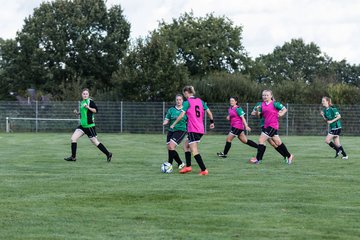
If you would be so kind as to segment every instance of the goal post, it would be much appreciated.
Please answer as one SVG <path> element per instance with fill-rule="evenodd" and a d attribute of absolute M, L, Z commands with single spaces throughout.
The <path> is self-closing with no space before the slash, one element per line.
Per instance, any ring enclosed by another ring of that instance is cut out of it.
<path fill-rule="evenodd" d="M 39 130 L 39 122 L 44 121 L 58 121 L 69 122 L 67 121 L 74 122 L 79 122 L 80 120 L 79 118 L 73 119 L 68 119 L 62 118 L 64 119 L 50 118 L 30 118 L 12 117 L 6 117 L 6 133 L 8 133 L 12 132 L 12 128 L 11 126 L 12 121 L 16 120 L 27 121 L 34 121 L 35 125 L 35 132 L 38 132 Z"/>

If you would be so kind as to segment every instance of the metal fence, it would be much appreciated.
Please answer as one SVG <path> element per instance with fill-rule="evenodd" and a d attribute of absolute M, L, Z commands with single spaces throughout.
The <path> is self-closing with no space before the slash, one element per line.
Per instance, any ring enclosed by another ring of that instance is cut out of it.
<path fill-rule="evenodd" d="M 0 131 L 5 132 L 71 132 L 79 125 L 77 117 L 73 114 L 73 110 L 78 108 L 80 102 L 41 102 L 37 101 L 21 102 L 8 102 L 0 101 Z M 99 111 L 95 116 L 97 129 L 98 132 L 121 133 L 166 133 L 166 128 L 161 125 L 167 110 L 174 103 L 158 102 L 106 102 L 96 101 Z M 316 104 L 312 105 L 298 104 L 286 104 L 288 112 L 280 121 L 280 135 L 325 135 L 327 131 L 327 127 L 319 113 L 322 106 Z M 343 126 L 342 135 L 359 135 L 360 131 L 360 106 L 354 105 L 342 105 L 337 107 L 340 112 L 342 117 L 341 121 Z M 216 127 L 212 130 L 208 130 L 208 134 L 226 134 L 229 130 L 229 123 L 226 119 L 228 103 L 207 103 L 213 113 Z M 259 120 L 250 115 L 255 103 L 244 103 L 240 105 L 246 113 L 246 118 L 252 130 L 251 134 L 260 134 Z M 208 119 L 206 119 L 206 126 L 209 125 Z"/>

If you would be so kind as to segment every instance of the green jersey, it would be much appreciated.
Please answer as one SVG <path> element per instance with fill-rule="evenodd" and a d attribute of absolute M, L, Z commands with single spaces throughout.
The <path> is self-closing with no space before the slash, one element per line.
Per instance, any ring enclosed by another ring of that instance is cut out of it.
<path fill-rule="evenodd" d="M 88 98 L 80 102 L 80 123 L 82 127 L 87 128 L 93 127 L 95 126 L 94 117 L 94 113 L 92 112 L 88 109 L 84 107 L 85 104 L 92 108 L 96 109 L 96 111 L 98 111 L 97 107 L 94 102 L 94 101 Z"/>
<path fill-rule="evenodd" d="M 328 121 L 331 120 L 335 119 L 336 117 L 340 115 L 339 111 L 334 107 L 331 107 L 323 109 L 324 116 Z M 340 120 L 337 120 L 329 125 L 330 129 L 332 130 L 339 129 L 341 128 L 341 124 Z"/>
<path fill-rule="evenodd" d="M 261 108 L 262 102 L 257 102 L 252 111 L 255 112 L 256 112 L 258 106 L 260 106 Z M 262 114 L 260 114 L 260 126 L 263 127 L 264 125 L 264 117 L 263 119 Z"/>
<path fill-rule="evenodd" d="M 176 106 L 172 106 L 174 107 L 169 108 L 164 119 L 169 120 L 169 126 L 171 126 L 182 112 L 182 111 L 181 107 L 180 109 L 176 108 Z M 187 116 L 185 115 L 175 126 L 173 129 L 167 129 L 170 131 L 187 131 Z"/>

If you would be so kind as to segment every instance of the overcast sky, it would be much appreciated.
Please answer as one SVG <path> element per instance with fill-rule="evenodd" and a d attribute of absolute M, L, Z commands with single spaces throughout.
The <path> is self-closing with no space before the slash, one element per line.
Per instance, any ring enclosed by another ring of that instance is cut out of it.
<path fill-rule="evenodd" d="M 170 23 L 173 18 L 177 18 L 185 12 L 193 11 L 196 17 L 204 16 L 208 13 L 213 13 L 217 16 L 225 16 L 231 19 L 235 25 L 243 26 L 243 44 L 247 52 L 253 57 L 272 52 L 274 48 L 293 38 L 303 38 L 306 43 L 313 42 L 319 46 L 321 50 L 336 60 L 346 59 L 350 64 L 360 64 L 360 0 L 107 0 L 107 5 L 120 4 L 124 10 L 124 14 L 132 26 L 131 37 L 145 36 L 150 31 L 157 28 L 159 19 Z M 17 31 L 21 30 L 25 18 L 31 14 L 34 8 L 39 6 L 42 0 L 0 0 L 0 37 L 6 39 L 15 37 Z"/>

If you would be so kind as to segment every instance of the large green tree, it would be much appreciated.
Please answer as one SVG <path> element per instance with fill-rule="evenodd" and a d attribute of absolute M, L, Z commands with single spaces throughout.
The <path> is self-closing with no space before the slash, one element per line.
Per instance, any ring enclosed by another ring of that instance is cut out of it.
<path fill-rule="evenodd" d="M 289 42 L 285 42 L 283 46 L 277 46 L 272 53 L 266 55 L 262 55 L 255 60 L 255 69 L 252 73 L 254 78 L 258 79 L 261 82 L 267 82 L 270 84 L 276 84 L 285 81 L 296 81 L 311 82 L 319 75 L 326 75 L 327 70 L 329 67 L 331 60 L 329 57 L 323 54 L 318 46 L 314 43 L 307 44 L 301 39 L 293 39 Z"/>
<path fill-rule="evenodd" d="M 114 95 L 118 98 L 129 100 L 144 101 L 156 101 L 173 100 L 175 94 L 180 92 L 182 88 L 188 79 L 188 73 L 186 67 L 176 62 L 176 47 L 161 36 L 155 32 L 148 37 L 144 39 L 139 38 L 133 46 L 128 55 L 123 59 L 121 67 L 114 75 L 112 80 L 116 88 Z"/>
<path fill-rule="evenodd" d="M 225 16 L 221 17 L 217 17 L 212 14 L 208 14 L 204 17 L 195 17 L 192 12 L 182 15 L 177 19 L 173 19 L 172 23 L 160 22 L 157 32 L 169 42 L 173 43 L 177 48 L 177 62 L 184 63 L 191 75 L 192 76 L 203 76 L 214 71 L 237 72 L 245 69 L 244 62 L 246 62 L 247 56 L 241 41 L 242 26 L 235 26 L 233 22 Z"/>
<path fill-rule="evenodd" d="M 10 82 L 10 88 L 28 88 L 32 87 L 53 94 L 57 99 L 72 98 L 71 93 L 85 86 L 90 88 L 103 90 L 112 88 L 110 80 L 113 73 L 118 69 L 120 60 L 124 56 L 127 49 L 130 30 L 130 25 L 125 18 L 120 6 L 116 5 L 107 10 L 104 0 L 57 0 L 52 2 L 45 2 L 35 9 L 32 15 L 25 19 L 25 23 L 22 30 L 18 32 L 15 40 L 16 44 L 10 43 L 5 46 L 9 47 L 11 45 L 16 48 L 8 52 L 16 52 L 8 67 L 4 69 L 3 79 Z M 16 73 L 11 69 L 17 69 Z"/>

